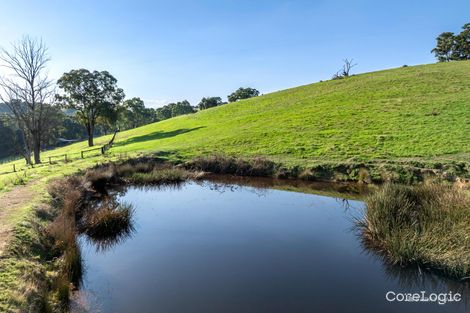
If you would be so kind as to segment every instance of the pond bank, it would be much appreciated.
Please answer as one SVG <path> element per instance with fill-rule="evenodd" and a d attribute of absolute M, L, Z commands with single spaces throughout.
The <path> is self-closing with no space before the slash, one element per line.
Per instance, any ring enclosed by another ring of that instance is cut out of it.
<path fill-rule="evenodd" d="M 369 162 L 352 159 L 344 162 L 328 162 L 318 163 L 313 166 L 306 167 L 294 166 L 287 166 L 277 163 L 265 158 L 252 158 L 248 159 L 215 155 L 216 156 L 200 157 L 183 163 L 186 168 L 221 174 L 230 174 L 240 176 L 263 176 L 279 178 L 296 179 L 311 181 L 344 182 L 355 182 L 369 184 L 393 183 L 408 184 L 414 184 L 427 181 L 436 182 L 454 183 L 462 187 L 470 188 L 470 169 L 469 164 L 462 162 L 447 161 L 447 162 L 407 160 L 399 161 L 379 161 Z"/>

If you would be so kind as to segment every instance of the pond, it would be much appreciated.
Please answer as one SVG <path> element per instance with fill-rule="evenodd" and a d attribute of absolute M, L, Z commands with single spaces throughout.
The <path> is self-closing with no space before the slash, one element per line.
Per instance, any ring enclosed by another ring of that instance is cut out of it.
<path fill-rule="evenodd" d="M 153 188 L 130 187 L 117 194 L 117 199 L 134 205 L 134 233 L 108 249 L 99 249 L 87 240 L 81 240 L 85 272 L 80 290 L 75 296 L 72 305 L 74 311 L 101 312 L 227 313 L 270 312 L 454 312 L 468 312 L 468 286 L 459 282 L 449 281 L 419 270 L 388 266 L 377 256 L 364 250 L 355 225 L 355 219 L 363 215 L 363 202 L 355 200 L 345 198 L 358 198 L 357 194 L 342 194 L 323 185 L 296 184 L 288 185 L 270 180 L 230 180 L 187 182 L 177 187 Z M 462 293 L 462 301 L 442 304 L 434 303 L 387 302 L 386 294 L 390 291 L 398 293 Z"/>

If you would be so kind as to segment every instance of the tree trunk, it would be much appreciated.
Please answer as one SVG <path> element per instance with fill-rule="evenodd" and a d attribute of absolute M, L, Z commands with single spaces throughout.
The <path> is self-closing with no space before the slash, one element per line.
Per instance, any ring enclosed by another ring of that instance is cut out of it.
<path fill-rule="evenodd" d="M 16 140 L 16 136 L 15 139 L 15 144 L 16 150 L 20 152 L 23 156 L 25 159 L 27 165 L 31 165 L 32 164 L 31 155 L 31 151 L 25 135 L 23 130 L 20 130 L 22 145 Z"/>
<path fill-rule="evenodd" d="M 23 156 L 24 156 L 25 160 L 27 165 L 32 165 L 31 154 L 27 152 L 25 152 Z"/>
<path fill-rule="evenodd" d="M 33 150 L 34 160 L 35 164 L 40 164 L 41 162 L 40 156 L 40 152 L 41 144 L 39 139 L 38 138 L 34 138 L 33 141 Z"/>
<path fill-rule="evenodd" d="M 35 164 L 40 164 L 41 162 L 40 155 L 40 151 L 39 147 L 36 147 L 35 145 L 34 150 L 34 160 Z"/>
<path fill-rule="evenodd" d="M 93 137 L 93 126 L 94 125 L 90 124 L 87 126 L 88 142 L 89 147 L 90 147 L 94 146 Z"/>
<path fill-rule="evenodd" d="M 22 152 L 23 156 L 25 159 L 27 165 L 32 165 L 31 152 L 29 149 L 30 148 L 25 147 L 23 151 Z"/>

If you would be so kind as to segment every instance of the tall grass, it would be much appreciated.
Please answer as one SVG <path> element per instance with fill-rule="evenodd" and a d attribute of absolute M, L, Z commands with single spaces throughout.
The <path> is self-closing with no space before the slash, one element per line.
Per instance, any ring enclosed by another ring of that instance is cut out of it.
<path fill-rule="evenodd" d="M 138 172 L 134 173 L 130 176 L 130 181 L 135 184 L 175 184 L 180 183 L 189 178 L 189 174 L 186 170 L 177 168 L 155 168 L 149 172 L 145 173 Z"/>
<path fill-rule="evenodd" d="M 84 221 L 82 227 L 83 232 L 96 246 L 98 250 L 102 250 L 107 249 L 117 244 L 132 234 L 134 230 L 133 221 L 133 216 L 134 210 L 131 204 L 125 203 L 120 203 L 111 198 L 106 201 L 102 202 L 95 208 L 86 213 L 83 219 Z"/>
<path fill-rule="evenodd" d="M 438 271 L 446 275 L 457 278 L 469 277 L 470 272 L 470 197 L 466 192 L 447 186 L 432 184 L 413 186 L 386 184 L 379 190 L 368 197 L 365 202 L 366 206 L 365 219 L 361 222 L 363 242 L 366 246 L 381 254 L 390 262 L 394 264 L 417 264 L 422 267 Z"/>
<path fill-rule="evenodd" d="M 256 157 L 249 159 L 219 155 L 212 155 L 214 156 L 198 157 L 187 163 L 186 167 L 192 170 L 197 170 L 210 172 L 218 174 L 231 174 L 241 176 L 273 176 L 278 172 L 278 167 L 273 161 L 260 157 Z"/>
<path fill-rule="evenodd" d="M 60 267 L 61 271 L 60 275 L 55 279 L 59 282 L 55 284 L 59 287 L 59 294 L 64 294 L 63 283 L 65 279 L 76 286 L 80 285 L 83 270 L 82 267 L 82 261 L 80 247 L 77 241 L 76 221 L 77 213 L 82 206 L 82 195 L 79 190 L 67 190 L 67 188 L 63 188 L 64 196 L 60 203 L 62 203 L 62 209 L 58 215 L 48 227 L 47 231 L 54 239 L 55 243 L 53 247 L 57 254 L 61 255 L 59 261 L 61 265 Z"/>

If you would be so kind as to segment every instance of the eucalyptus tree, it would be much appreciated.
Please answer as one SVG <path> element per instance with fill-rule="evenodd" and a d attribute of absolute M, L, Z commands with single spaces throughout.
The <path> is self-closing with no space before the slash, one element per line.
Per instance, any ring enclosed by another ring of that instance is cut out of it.
<path fill-rule="evenodd" d="M 431 51 L 435 56 L 439 62 L 445 62 L 462 60 L 466 60 L 470 59 L 470 23 L 466 23 L 468 24 L 463 25 L 462 30 L 459 34 L 455 34 L 451 32 L 444 32 L 439 35 L 436 39 L 436 47 Z"/>
<path fill-rule="evenodd" d="M 123 109 L 122 113 L 123 117 L 121 123 L 126 129 L 139 127 L 140 126 L 154 122 L 156 118 L 154 109 L 145 107 L 144 101 L 137 97 L 125 100 L 123 104 Z"/>
<path fill-rule="evenodd" d="M 185 100 L 174 103 L 170 103 L 161 107 L 156 109 L 156 119 L 159 121 L 182 115 L 194 113 L 196 112 L 195 108 L 186 100 Z"/>
<path fill-rule="evenodd" d="M 202 110 L 218 106 L 223 104 L 221 97 L 203 97 L 199 103 L 198 106 L 199 110 Z"/>
<path fill-rule="evenodd" d="M 118 110 L 121 103 L 125 96 L 124 91 L 117 87 L 117 80 L 108 71 L 95 71 L 91 72 L 86 69 L 78 69 L 65 73 L 58 81 L 59 88 L 63 90 L 63 93 L 56 95 L 57 100 L 61 102 L 64 107 L 75 111 L 75 116 L 80 123 L 85 126 L 88 137 L 88 144 L 90 147 L 94 145 L 93 138 L 95 126 L 98 119 L 103 119 L 115 124 Z"/>
<path fill-rule="evenodd" d="M 258 96 L 260 94 L 259 91 L 253 88 L 245 88 L 241 87 L 229 95 L 227 97 L 229 102 L 234 102 L 240 100 Z"/>

